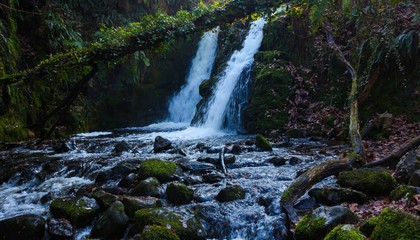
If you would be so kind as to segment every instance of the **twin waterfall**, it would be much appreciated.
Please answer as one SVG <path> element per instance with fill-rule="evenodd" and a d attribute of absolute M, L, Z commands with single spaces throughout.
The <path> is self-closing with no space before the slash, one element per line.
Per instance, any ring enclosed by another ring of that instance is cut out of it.
<path fill-rule="evenodd" d="M 194 116 L 194 112 L 198 117 L 195 125 L 200 127 L 212 129 L 227 129 L 231 130 L 240 128 L 240 112 L 242 107 L 246 102 L 249 79 L 249 72 L 254 60 L 254 56 L 257 52 L 261 44 L 263 37 L 263 28 L 266 21 L 262 18 L 251 23 L 250 29 L 242 45 L 242 49 L 233 53 L 230 59 L 227 63 L 227 67 L 219 76 L 211 97 L 199 111 L 195 113 L 196 105 L 201 100 L 198 92 L 200 83 L 204 80 L 209 79 L 216 55 L 217 45 L 218 29 L 205 33 L 200 41 L 197 53 L 192 63 L 187 79 L 186 83 L 178 94 L 173 97 L 169 104 L 169 121 L 180 122 L 190 122 Z"/>

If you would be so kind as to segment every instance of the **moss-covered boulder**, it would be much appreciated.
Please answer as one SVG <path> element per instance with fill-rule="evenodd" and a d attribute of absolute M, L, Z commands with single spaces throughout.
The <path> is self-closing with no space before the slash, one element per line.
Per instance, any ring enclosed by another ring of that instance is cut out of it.
<path fill-rule="evenodd" d="M 263 135 L 259 134 L 258 134 L 255 139 L 255 143 L 256 147 L 264 151 L 272 151 L 272 147 L 270 143 Z"/>
<path fill-rule="evenodd" d="M 160 187 L 160 183 L 158 179 L 154 177 L 150 177 L 143 180 L 142 180 L 131 190 L 130 194 L 134 196 L 145 196 L 158 197 L 160 196 L 160 192 L 159 187 Z"/>
<path fill-rule="evenodd" d="M 316 209 L 309 214 L 305 216 L 298 222 L 296 226 L 295 233 L 296 240 L 321 240 L 335 227 L 341 224 L 353 224 L 357 222 L 357 217 L 347 208 L 340 206 L 335 206 L 333 207 L 321 207 Z"/>
<path fill-rule="evenodd" d="M 148 208 L 155 208 L 160 207 L 162 206 L 162 202 L 157 198 L 151 197 L 133 197 L 125 196 L 121 199 L 124 205 L 126 214 L 130 217 L 134 217 L 135 212 L 138 210 Z"/>
<path fill-rule="evenodd" d="M 375 195 L 373 196 L 383 195 L 381 196 L 387 195 L 394 189 L 397 187 L 397 182 L 388 172 L 384 171 L 380 171 L 368 169 L 361 169 L 357 170 L 340 172 L 337 182 L 341 187 L 349 187 L 356 190 L 363 192 L 369 195 Z"/>
<path fill-rule="evenodd" d="M 129 221 L 129 219 L 125 212 L 124 206 L 122 202 L 116 201 L 104 212 L 100 214 L 91 232 L 91 237 L 104 238 L 121 238 L 125 231 Z"/>
<path fill-rule="evenodd" d="M 378 222 L 371 235 L 371 240 L 390 240 L 394 239 L 419 240 L 420 238 L 420 217 L 416 216 L 395 209 L 385 208 L 379 216 Z"/>
<path fill-rule="evenodd" d="M 367 219 L 366 219 L 359 223 L 360 227 L 359 228 L 360 230 L 365 236 L 370 237 L 374 229 L 378 223 L 379 217 L 372 217 Z"/>
<path fill-rule="evenodd" d="M 184 184 L 177 182 L 173 182 L 168 184 L 166 191 L 166 196 L 169 202 L 170 202 L 177 205 L 186 204 L 190 203 L 192 201 L 193 197 L 193 191 Z"/>
<path fill-rule="evenodd" d="M 232 185 L 234 186 L 229 186 L 221 190 L 216 197 L 216 201 L 217 200 L 221 202 L 228 202 L 246 198 L 245 197 L 245 192 L 243 188 L 241 186 L 237 185 Z"/>
<path fill-rule="evenodd" d="M 179 236 L 174 232 L 176 231 L 167 228 L 167 227 L 155 225 L 151 225 L 153 226 L 146 226 L 143 231 L 141 235 L 141 239 L 144 240 L 180 240 Z"/>
<path fill-rule="evenodd" d="M 199 220 L 198 216 L 192 211 L 188 210 L 180 212 L 174 212 L 167 209 L 161 208 L 157 208 L 153 209 L 143 209 L 136 211 L 134 218 L 136 227 L 141 233 L 147 225 L 156 225 L 166 227 L 174 230 L 179 237 L 186 240 L 189 239 L 205 239 L 206 234 L 204 229 Z"/>
<path fill-rule="evenodd" d="M 361 232 L 352 225 L 339 225 L 334 228 L 324 239 L 325 240 L 364 240 L 365 238 Z"/>
<path fill-rule="evenodd" d="M 181 172 L 179 171 L 181 171 L 174 162 L 172 162 L 156 159 L 151 159 L 145 161 L 141 163 L 139 171 L 139 176 L 141 179 L 145 179 L 150 177 L 154 177 L 156 178 L 161 182 L 167 182 L 175 179 L 176 178 L 176 174 Z"/>
<path fill-rule="evenodd" d="M 216 85 L 217 79 L 216 77 L 209 79 L 202 82 L 199 87 L 199 93 L 201 97 L 206 98 L 210 96 L 213 90 L 213 87 Z"/>
<path fill-rule="evenodd" d="M 55 218 L 64 218 L 70 220 L 74 224 L 78 226 L 84 226 L 89 225 L 92 221 L 96 214 L 99 209 L 99 206 L 94 199 L 85 197 L 80 197 L 76 198 L 61 198 L 55 199 L 51 202 L 50 206 L 50 210 L 52 214 Z"/>
<path fill-rule="evenodd" d="M 0 221 L 0 239 L 28 239 L 39 240 L 44 239 L 44 235 L 46 222 L 41 216 L 30 214 L 23 215 L 14 217 L 6 219 Z"/>
<path fill-rule="evenodd" d="M 369 198 L 364 193 L 357 191 L 345 188 L 331 187 L 325 187 L 323 188 L 316 188 L 312 189 L 308 192 L 309 196 L 314 197 L 318 203 L 329 205 L 334 205 L 345 202 L 365 203 Z"/>
<path fill-rule="evenodd" d="M 389 198 L 390 201 L 397 201 L 403 198 L 407 198 L 409 201 L 413 199 L 414 195 L 419 194 L 420 194 L 420 188 L 411 186 L 402 185 L 400 186 L 399 186 L 390 193 Z"/>

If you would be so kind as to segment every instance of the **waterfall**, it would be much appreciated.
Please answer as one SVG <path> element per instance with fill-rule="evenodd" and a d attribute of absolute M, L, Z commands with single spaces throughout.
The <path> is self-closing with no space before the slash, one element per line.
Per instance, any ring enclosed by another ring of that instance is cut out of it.
<path fill-rule="evenodd" d="M 199 86 L 203 80 L 209 79 L 211 74 L 216 55 L 219 27 L 211 31 L 205 32 L 200 41 L 197 52 L 192 62 L 187 78 L 186 83 L 176 95 L 169 101 L 169 115 L 168 120 L 174 122 L 190 122 L 195 112 L 195 108 L 200 99 L 199 92 Z"/>
<path fill-rule="evenodd" d="M 236 109 L 236 114 L 228 114 L 229 110 L 227 105 L 240 107 L 241 103 L 233 103 L 234 90 L 239 88 L 237 86 L 241 79 L 249 79 L 249 74 L 246 74 L 252 65 L 254 60 L 254 56 L 257 52 L 261 44 L 263 37 L 263 28 L 266 22 L 265 19 L 262 18 L 251 23 L 251 27 L 240 51 L 235 51 L 228 62 L 226 68 L 219 78 L 219 80 L 214 90 L 213 95 L 204 109 L 204 116 L 198 120 L 198 124 L 206 128 L 219 129 L 225 127 L 232 127 L 230 122 L 238 117 L 231 118 L 241 112 Z"/>

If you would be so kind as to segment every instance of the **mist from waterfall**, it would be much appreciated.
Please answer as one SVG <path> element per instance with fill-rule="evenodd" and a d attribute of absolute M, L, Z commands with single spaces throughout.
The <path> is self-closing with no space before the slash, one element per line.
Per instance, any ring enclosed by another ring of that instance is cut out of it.
<path fill-rule="evenodd" d="M 200 101 L 199 88 L 202 81 L 210 78 L 211 73 L 215 60 L 217 49 L 219 27 L 210 31 L 204 33 L 198 45 L 197 53 L 192 61 L 190 69 L 186 79 L 186 83 L 176 95 L 169 101 L 169 115 L 168 120 L 172 122 L 178 122 L 189 123 L 193 118 L 196 108 L 196 104 Z"/>

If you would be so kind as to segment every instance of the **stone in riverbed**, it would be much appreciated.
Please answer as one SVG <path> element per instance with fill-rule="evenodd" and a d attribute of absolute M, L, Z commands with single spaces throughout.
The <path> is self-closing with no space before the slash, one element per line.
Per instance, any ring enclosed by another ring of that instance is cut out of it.
<path fill-rule="evenodd" d="M 145 179 L 150 177 L 154 177 L 158 179 L 159 181 L 163 183 L 171 181 L 177 179 L 179 174 L 180 176 L 182 173 L 182 171 L 174 162 L 166 161 L 158 159 L 148 159 L 150 160 L 146 160 L 140 164 L 139 175 L 140 179 Z"/>
<path fill-rule="evenodd" d="M 120 141 L 122 142 L 117 143 L 114 149 L 114 151 L 115 153 L 119 153 L 126 152 L 130 150 L 130 145 L 125 141 Z"/>
<path fill-rule="evenodd" d="M 321 207 L 316 209 L 311 213 L 305 216 L 298 222 L 296 226 L 295 233 L 296 240 L 322 240 L 332 229 L 340 224 L 352 224 L 357 223 L 357 218 L 354 213 L 347 208 L 340 206 L 336 206 L 332 207 Z"/>
<path fill-rule="evenodd" d="M 391 175 L 385 171 L 381 171 L 369 169 L 361 169 L 357 170 L 341 172 L 338 177 L 337 183 L 342 187 L 349 187 L 355 190 L 357 190 L 369 195 L 378 196 L 383 196 L 388 195 L 391 191 L 397 187 L 397 183 L 395 179 Z"/>
<path fill-rule="evenodd" d="M 106 192 L 102 190 L 95 190 L 92 195 L 92 196 L 97 202 L 102 209 L 106 209 L 111 206 L 114 202 L 118 200 L 118 198 L 117 196 Z"/>
<path fill-rule="evenodd" d="M 217 171 L 212 171 L 208 173 L 206 173 L 202 175 L 204 182 L 212 184 L 215 183 L 219 182 L 225 179 L 225 175 L 224 174 Z"/>
<path fill-rule="evenodd" d="M 334 205 L 339 204 L 344 202 L 357 203 L 365 203 L 368 199 L 367 195 L 361 192 L 345 188 L 331 187 L 325 187 L 323 188 L 316 188 L 312 189 L 308 192 L 309 196 L 314 197 L 317 201 L 319 203 L 327 205 Z"/>
<path fill-rule="evenodd" d="M 155 138 L 154 145 L 154 153 L 159 153 L 172 148 L 172 142 L 169 140 L 160 136 L 158 136 Z"/>
<path fill-rule="evenodd" d="M 169 202 L 170 202 L 177 205 L 187 204 L 191 202 L 193 198 L 193 191 L 183 184 L 178 182 L 173 182 L 168 184 L 166 191 L 166 196 Z"/>
<path fill-rule="evenodd" d="M 121 238 L 126 229 L 127 224 L 128 226 L 129 219 L 125 212 L 123 203 L 116 201 L 104 212 L 100 214 L 91 232 L 92 237 L 103 238 Z"/>
<path fill-rule="evenodd" d="M 217 200 L 221 202 L 228 202 L 246 198 L 245 197 L 245 192 L 243 188 L 241 186 L 237 185 L 232 185 L 234 186 L 229 186 L 221 190 L 216 197 L 216 201 Z"/>
<path fill-rule="evenodd" d="M 150 227 L 149 225 L 144 228 L 140 238 L 142 240 L 161 240 L 159 239 L 166 240 L 180 240 L 179 236 L 177 235 L 176 235 L 175 231 L 163 226 L 151 225 Z"/>
<path fill-rule="evenodd" d="M 70 220 L 74 224 L 78 226 L 86 226 L 90 224 L 95 216 L 97 211 L 99 210 L 99 206 L 94 199 L 85 197 L 80 197 L 76 198 L 61 198 L 55 199 L 51 202 L 50 206 L 50 210 L 52 214 L 55 218 L 64 218 Z"/>
<path fill-rule="evenodd" d="M 287 160 L 283 157 L 278 156 L 274 156 L 269 158 L 265 161 L 271 163 L 275 166 L 281 166 L 285 165 L 286 161 Z"/>
<path fill-rule="evenodd" d="M 268 140 L 262 135 L 260 134 L 258 134 L 255 139 L 255 143 L 256 147 L 264 151 L 272 151 L 272 147 Z"/>
<path fill-rule="evenodd" d="M 124 196 L 122 200 L 123 203 L 125 208 L 125 211 L 129 217 L 133 217 L 136 211 L 141 209 L 148 208 L 155 208 L 160 207 L 162 206 L 162 202 L 157 198 L 151 197 L 134 197 Z"/>
<path fill-rule="evenodd" d="M 134 196 L 147 196 L 158 197 L 161 195 L 159 190 L 160 184 L 157 178 L 151 177 L 141 181 L 131 190 L 130 194 Z"/>
<path fill-rule="evenodd" d="M 58 239 L 62 240 L 69 239 L 67 240 L 73 239 L 74 231 L 72 224 L 67 220 L 62 218 L 60 219 L 55 219 L 52 218 L 48 219 L 48 232 L 49 234 L 51 239 Z"/>
<path fill-rule="evenodd" d="M 40 240 L 44 238 L 45 227 L 46 221 L 42 217 L 32 214 L 28 214 L 5 219 L 0 221 L 0 239 L 27 239 Z"/>

